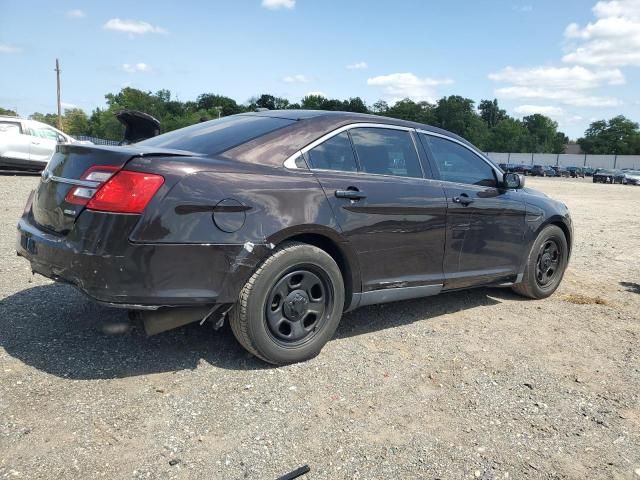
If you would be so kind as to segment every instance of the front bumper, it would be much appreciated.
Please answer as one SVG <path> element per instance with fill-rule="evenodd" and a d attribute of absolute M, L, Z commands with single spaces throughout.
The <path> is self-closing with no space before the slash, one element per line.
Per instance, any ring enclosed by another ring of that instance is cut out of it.
<path fill-rule="evenodd" d="M 186 244 L 132 243 L 127 238 L 140 216 L 92 212 L 80 215 L 71 231 L 64 235 L 47 231 L 36 224 L 28 211 L 18 223 L 16 252 L 31 263 L 32 271 L 57 281 L 71 284 L 96 301 L 128 308 L 152 309 L 167 306 L 196 306 L 235 302 L 238 293 L 257 265 L 269 252 L 269 246 L 249 244 Z"/>

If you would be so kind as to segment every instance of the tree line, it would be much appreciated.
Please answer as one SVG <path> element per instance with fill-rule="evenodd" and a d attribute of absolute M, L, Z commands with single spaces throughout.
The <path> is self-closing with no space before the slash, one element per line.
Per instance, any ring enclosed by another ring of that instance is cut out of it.
<path fill-rule="evenodd" d="M 240 113 L 254 111 L 258 108 L 275 109 L 309 109 L 377 114 L 427 124 L 445 129 L 464 137 L 484 151 L 524 153 L 562 153 L 569 139 L 563 132 L 559 131 L 557 122 L 542 114 L 532 114 L 520 120 L 509 116 L 499 105 L 497 100 L 481 100 L 477 107 L 473 100 L 455 95 L 443 97 L 434 103 L 413 101 L 407 98 L 390 104 L 381 100 L 369 106 L 359 96 L 343 100 L 327 98 L 321 95 L 307 95 L 298 103 L 292 103 L 288 99 L 268 94 L 258 95 L 242 105 L 229 97 L 205 92 L 192 101 L 183 101 L 173 98 L 170 90 L 159 90 L 156 94 L 125 86 L 120 92 L 105 95 L 107 108 L 97 108 L 89 115 L 79 108 L 65 109 L 63 120 L 63 130 L 72 136 L 83 135 L 114 140 L 122 139 L 123 128 L 113 114 L 123 109 L 138 110 L 149 114 L 160 120 L 162 132 L 166 132 L 202 121 Z M 640 132 L 638 124 L 620 115 L 608 121 L 604 120 L 593 122 L 578 142 L 585 153 L 606 154 L 640 154 Z M 30 118 L 57 126 L 57 114 L 34 112 Z M 0 107 L 0 114 L 14 113 Z"/>

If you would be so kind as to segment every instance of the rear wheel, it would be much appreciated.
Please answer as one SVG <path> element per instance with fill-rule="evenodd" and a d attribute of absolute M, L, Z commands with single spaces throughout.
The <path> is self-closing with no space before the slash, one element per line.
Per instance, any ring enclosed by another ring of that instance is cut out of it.
<path fill-rule="evenodd" d="M 558 226 L 550 225 L 542 230 L 535 241 L 529 253 L 522 282 L 512 287 L 515 292 L 524 296 L 536 299 L 546 298 L 555 292 L 563 277 L 567 265 L 568 255 L 568 243 L 563 231 Z"/>
<path fill-rule="evenodd" d="M 269 363 L 281 365 L 304 361 L 316 356 L 334 333 L 339 323 L 344 305 L 344 285 L 340 270 L 333 258 L 321 249 L 311 245 L 291 242 L 285 244 L 273 253 L 256 271 L 247 282 L 240 293 L 238 302 L 230 314 L 230 323 L 235 337 L 249 352 Z"/>

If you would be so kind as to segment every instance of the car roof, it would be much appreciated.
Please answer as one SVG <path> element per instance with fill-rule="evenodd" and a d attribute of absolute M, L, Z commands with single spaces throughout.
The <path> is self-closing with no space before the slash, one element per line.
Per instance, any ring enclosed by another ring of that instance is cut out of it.
<path fill-rule="evenodd" d="M 385 124 L 419 129 L 439 134 L 456 140 L 471 147 L 476 151 L 482 153 L 479 149 L 463 138 L 451 132 L 428 125 L 400 119 L 377 115 L 360 113 L 337 111 L 292 109 L 288 110 L 268 110 L 238 114 L 238 116 L 251 116 L 275 118 L 290 120 L 293 124 L 232 148 L 224 152 L 224 156 L 230 158 L 251 163 L 267 164 L 281 166 L 285 159 L 289 157 L 307 145 L 329 132 L 350 124 L 365 123 Z M 492 164 L 494 163 L 483 154 Z"/>

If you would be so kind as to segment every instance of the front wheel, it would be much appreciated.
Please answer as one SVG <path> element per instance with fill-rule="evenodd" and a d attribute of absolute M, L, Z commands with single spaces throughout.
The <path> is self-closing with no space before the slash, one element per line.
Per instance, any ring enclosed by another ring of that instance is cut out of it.
<path fill-rule="evenodd" d="M 344 283 L 339 267 L 330 255 L 315 246 L 299 243 L 289 242 L 278 248 L 256 271 L 241 290 L 238 301 L 230 315 L 230 324 L 235 337 L 246 350 L 265 361 L 277 365 L 290 364 L 314 358 L 335 332 L 340 320 L 344 306 Z"/>
<path fill-rule="evenodd" d="M 563 277 L 568 261 L 568 244 L 564 232 L 558 226 L 549 225 L 540 232 L 529 253 L 522 282 L 512 287 L 515 292 L 524 296 L 536 299 L 546 298 L 555 292 Z"/>

